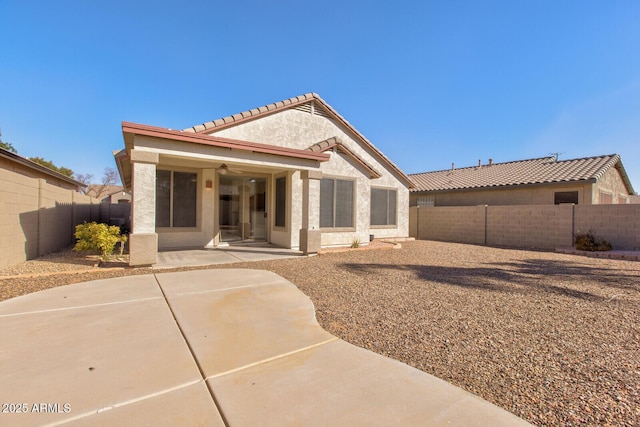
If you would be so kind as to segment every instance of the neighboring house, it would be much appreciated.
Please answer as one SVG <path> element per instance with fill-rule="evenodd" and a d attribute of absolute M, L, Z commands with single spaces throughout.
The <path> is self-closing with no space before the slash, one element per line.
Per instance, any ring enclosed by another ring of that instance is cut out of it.
<path fill-rule="evenodd" d="M 90 196 L 98 199 L 103 203 L 117 204 L 120 203 L 131 203 L 131 193 L 126 191 L 122 186 L 94 184 L 90 184 L 86 194 Z"/>
<path fill-rule="evenodd" d="M 0 168 L 9 171 L 32 178 L 43 179 L 49 184 L 66 189 L 77 191 L 85 185 L 65 175 L 4 149 L 0 147 Z"/>
<path fill-rule="evenodd" d="M 239 241 L 265 241 L 281 247 L 298 249 L 306 253 L 316 253 L 321 247 L 349 245 L 356 241 L 367 243 L 371 237 L 392 238 L 408 236 L 409 178 L 317 94 L 311 93 L 247 111 L 180 131 L 145 125 L 122 122 L 125 148 L 115 155 L 122 181 L 127 190 L 132 190 L 132 233 L 130 237 L 130 264 L 137 265 L 156 263 L 158 249 L 175 248 L 212 247 Z"/>
<path fill-rule="evenodd" d="M 410 206 L 463 206 L 486 205 L 526 205 L 570 203 L 579 204 L 626 204 L 631 202 L 631 197 L 635 194 L 619 155 L 613 154 L 568 160 L 558 160 L 555 156 L 500 163 L 493 163 L 491 159 L 488 164 L 456 169 L 413 174 L 409 175 L 414 184 L 410 197 Z"/>

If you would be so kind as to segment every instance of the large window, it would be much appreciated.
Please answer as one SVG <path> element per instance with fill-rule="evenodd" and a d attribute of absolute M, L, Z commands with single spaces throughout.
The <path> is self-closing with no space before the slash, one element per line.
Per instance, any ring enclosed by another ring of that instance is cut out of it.
<path fill-rule="evenodd" d="M 275 199 L 276 203 L 275 212 L 275 227 L 285 227 L 286 223 L 286 177 L 280 177 L 275 179 Z"/>
<path fill-rule="evenodd" d="M 354 201 L 354 181 L 325 178 L 320 182 L 320 228 L 353 228 Z"/>
<path fill-rule="evenodd" d="M 554 204 L 562 204 L 569 203 L 578 204 L 578 191 L 567 191 L 563 192 L 554 192 Z"/>
<path fill-rule="evenodd" d="M 383 189 L 371 188 L 370 219 L 370 225 L 375 226 L 383 226 L 396 225 L 396 216 L 397 194 L 396 190 L 388 189 Z"/>
<path fill-rule="evenodd" d="M 156 227 L 196 227 L 196 222 L 197 177 L 197 173 L 175 172 L 163 170 L 157 170 L 156 175 Z"/>

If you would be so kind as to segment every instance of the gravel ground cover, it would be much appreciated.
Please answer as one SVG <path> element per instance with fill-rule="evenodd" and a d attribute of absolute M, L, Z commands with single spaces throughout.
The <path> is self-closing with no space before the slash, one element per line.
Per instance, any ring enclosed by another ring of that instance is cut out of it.
<path fill-rule="evenodd" d="M 402 242 L 402 249 L 328 253 L 314 257 L 222 265 L 209 268 L 259 268 L 274 271 L 296 284 L 315 303 L 317 319 L 325 329 L 346 341 L 399 360 L 470 391 L 537 425 L 640 425 L 640 262 L 589 258 L 553 253 L 502 249 L 437 242 Z M 15 275 L 18 267 L 21 277 L 0 280 L 0 300 L 39 290 L 66 284 L 117 276 L 150 273 L 150 269 L 100 269 L 71 251 L 28 262 L 11 270 L 0 271 L 0 276 Z M 122 265 L 115 262 L 106 267 Z"/>

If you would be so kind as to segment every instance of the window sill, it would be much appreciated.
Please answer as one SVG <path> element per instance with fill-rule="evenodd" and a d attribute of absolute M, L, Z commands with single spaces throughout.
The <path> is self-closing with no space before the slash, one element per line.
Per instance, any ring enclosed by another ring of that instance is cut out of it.
<path fill-rule="evenodd" d="M 321 233 L 331 233 L 350 232 L 355 232 L 356 230 L 355 228 L 346 227 L 342 228 L 320 228 Z"/>
<path fill-rule="evenodd" d="M 199 232 L 201 231 L 200 227 L 156 227 L 156 233 L 161 233 L 159 232 L 166 233 L 189 232 Z"/>

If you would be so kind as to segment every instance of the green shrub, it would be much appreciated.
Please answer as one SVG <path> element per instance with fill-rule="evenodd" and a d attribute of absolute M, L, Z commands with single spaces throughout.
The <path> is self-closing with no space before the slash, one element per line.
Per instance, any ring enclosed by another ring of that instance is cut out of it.
<path fill-rule="evenodd" d="M 125 235 L 121 235 L 119 226 L 108 226 L 107 224 L 94 222 L 88 223 L 84 223 L 76 226 L 75 236 L 77 242 L 74 248 L 75 251 L 99 251 L 104 259 L 110 256 L 113 252 L 117 243 L 120 243 L 120 249 L 121 256 L 127 238 Z"/>
<path fill-rule="evenodd" d="M 582 233 L 578 230 L 577 234 L 576 232 L 575 243 L 576 249 L 580 250 L 591 251 L 608 251 L 612 249 L 611 244 L 607 241 L 596 236 L 594 232 L 590 230 L 586 233 Z"/>
<path fill-rule="evenodd" d="M 360 246 L 360 240 L 361 239 L 358 238 L 354 239 L 351 245 L 351 248 L 359 248 Z"/>

